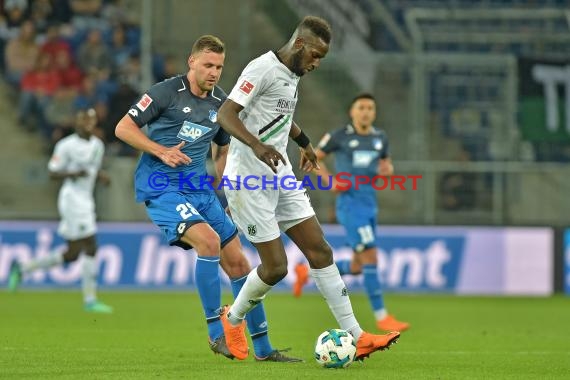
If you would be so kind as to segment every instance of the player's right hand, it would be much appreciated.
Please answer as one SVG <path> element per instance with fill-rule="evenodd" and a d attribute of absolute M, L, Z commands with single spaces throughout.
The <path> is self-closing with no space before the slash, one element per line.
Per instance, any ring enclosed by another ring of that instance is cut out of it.
<path fill-rule="evenodd" d="M 185 144 L 184 140 L 177 145 L 172 147 L 166 148 L 157 156 L 165 164 L 169 166 L 174 168 L 180 165 L 186 165 L 192 162 L 191 158 L 186 155 L 180 150 Z"/>
<path fill-rule="evenodd" d="M 258 159 L 262 161 L 270 167 L 274 173 L 277 173 L 277 166 L 280 160 L 284 165 L 288 165 L 287 164 L 284 158 L 273 146 L 265 144 L 259 142 L 251 147 L 254 153 Z"/>

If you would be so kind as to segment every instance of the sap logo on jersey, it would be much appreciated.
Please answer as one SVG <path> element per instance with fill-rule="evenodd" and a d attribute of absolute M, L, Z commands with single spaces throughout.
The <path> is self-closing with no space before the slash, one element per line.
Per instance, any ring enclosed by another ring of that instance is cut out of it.
<path fill-rule="evenodd" d="M 353 154 L 353 166 L 356 167 L 360 168 L 364 167 L 368 167 L 373 160 L 378 156 L 378 152 L 374 151 L 354 151 Z"/>
<path fill-rule="evenodd" d="M 192 143 L 210 131 L 212 129 L 201 125 L 185 121 L 177 136 L 177 137 L 181 139 Z"/>

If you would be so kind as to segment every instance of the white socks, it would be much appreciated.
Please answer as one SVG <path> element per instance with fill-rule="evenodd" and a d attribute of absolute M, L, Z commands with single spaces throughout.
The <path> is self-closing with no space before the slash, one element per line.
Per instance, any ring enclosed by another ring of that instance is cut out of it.
<path fill-rule="evenodd" d="M 375 319 L 378 321 L 380 321 L 384 319 L 388 316 L 388 313 L 386 309 L 384 308 L 379 310 L 374 311 Z"/>
<path fill-rule="evenodd" d="M 82 260 L 82 288 L 84 300 L 85 303 L 90 303 L 96 301 L 96 288 L 97 274 L 96 261 L 95 257 L 83 255 Z"/>
<path fill-rule="evenodd" d="M 233 304 L 228 312 L 228 320 L 234 325 L 238 325 L 245 318 L 245 314 L 255 307 L 259 303 L 264 299 L 266 294 L 271 290 L 272 286 L 267 284 L 261 280 L 257 272 L 257 268 L 254 268 L 249 274 L 245 282 Z"/>
<path fill-rule="evenodd" d="M 56 253 L 54 254 L 50 254 L 47 256 L 36 259 L 22 265 L 22 274 L 27 274 L 38 269 L 45 269 L 50 268 L 54 266 L 61 265 L 63 262 L 63 253 Z"/>
<path fill-rule="evenodd" d="M 358 341 L 362 331 L 354 315 L 346 287 L 335 264 L 333 264 L 327 267 L 319 269 L 310 268 L 310 273 L 316 284 L 319 290 L 324 297 L 341 329 L 347 330 Z"/>

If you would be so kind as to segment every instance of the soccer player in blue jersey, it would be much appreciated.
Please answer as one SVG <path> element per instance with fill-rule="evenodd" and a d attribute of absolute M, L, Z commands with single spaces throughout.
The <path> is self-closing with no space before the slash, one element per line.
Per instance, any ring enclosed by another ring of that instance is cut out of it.
<path fill-rule="evenodd" d="M 358 190 L 354 184 L 354 178 L 359 175 L 371 178 L 377 175 L 392 176 L 394 169 L 389 153 L 389 145 L 386 133 L 373 125 L 376 115 L 376 105 L 374 97 L 369 94 L 360 94 L 353 99 L 349 110 L 351 123 L 346 126 L 323 136 L 315 153 L 320 161 L 316 173 L 322 177 L 324 185 L 328 187 L 331 174 L 322 161 L 329 154 L 334 154 L 336 171 L 351 174 L 353 185 L 349 188 L 344 180 L 341 187 L 332 176 L 332 189 L 339 192 L 336 202 L 336 214 L 339 221 L 345 228 L 348 241 L 354 252 L 352 260 L 335 261 L 341 275 L 354 275 L 363 274 L 365 288 L 379 329 L 389 331 L 403 331 L 409 328 L 409 323 L 399 321 L 387 312 L 384 302 L 377 267 L 377 249 L 375 231 L 378 208 L 375 189 L 369 184 L 359 184 Z M 298 264 L 295 269 L 297 279 L 293 289 L 295 297 L 301 296 L 302 286 L 308 281 L 308 267 L 304 264 Z"/>
<path fill-rule="evenodd" d="M 206 167 L 207 155 L 211 145 L 217 172 L 220 176 L 224 168 L 230 137 L 217 123 L 217 111 L 226 98 L 226 94 L 217 86 L 225 61 L 225 46 L 216 36 L 207 35 L 198 38 L 194 44 L 188 61 L 189 73 L 168 79 L 151 87 L 120 121 L 115 129 L 117 137 L 143 152 L 135 172 L 136 201 L 145 203 L 148 216 L 162 231 L 169 243 L 187 249 L 194 248 L 197 254 L 195 277 L 207 323 L 211 350 L 233 359 L 241 354 L 231 352 L 228 347 L 219 316 L 221 288 L 218 268 L 219 264 L 230 277 L 234 295 L 239 292 L 250 270 L 249 263 L 243 254 L 236 227 L 222 207 L 213 190 L 202 182 L 207 174 Z M 301 360 L 288 357 L 272 347 L 267 336 L 268 328 L 263 305 L 259 303 L 247 322 L 254 346 L 256 359 L 262 361 L 292 362 Z M 148 124 L 148 137 L 140 128 Z"/>

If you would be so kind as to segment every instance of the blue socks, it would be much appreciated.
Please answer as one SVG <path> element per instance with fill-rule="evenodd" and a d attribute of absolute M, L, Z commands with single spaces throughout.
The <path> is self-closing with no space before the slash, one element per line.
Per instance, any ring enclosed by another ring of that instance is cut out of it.
<path fill-rule="evenodd" d="M 341 276 L 344 275 L 351 274 L 351 260 L 339 260 L 341 261 L 336 261 L 335 263 L 338 268 L 339 272 Z"/>
<path fill-rule="evenodd" d="M 260 303 L 246 314 L 245 320 L 246 318 L 247 325 L 253 344 L 256 358 L 265 358 L 274 350 L 269 341 L 268 332 L 268 326 L 265 314 L 263 303 Z M 246 275 L 237 279 L 231 279 L 232 291 L 235 299 L 244 284 L 248 276 Z"/>
<path fill-rule="evenodd" d="M 374 264 L 370 265 L 364 265 L 362 269 L 364 280 L 364 285 L 371 305 L 374 311 L 380 310 L 384 309 L 384 304 L 381 286 L 378 277 L 378 273 L 377 266 Z"/>
<path fill-rule="evenodd" d="M 219 257 L 202 256 L 198 256 L 196 261 L 195 276 L 196 284 L 206 318 L 208 329 L 208 336 L 212 342 L 223 334 L 223 328 L 219 316 L 219 310 L 221 302 L 221 289 L 219 273 Z"/>

